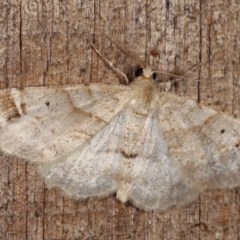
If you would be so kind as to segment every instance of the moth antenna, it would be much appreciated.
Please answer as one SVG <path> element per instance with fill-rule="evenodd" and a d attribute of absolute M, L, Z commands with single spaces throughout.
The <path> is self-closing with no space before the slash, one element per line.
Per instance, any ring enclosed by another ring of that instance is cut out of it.
<path fill-rule="evenodd" d="M 174 82 L 175 83 L 180 81 L 187 80 L 187 78 L 181 75 L 179 75 L 171 73 L 160 71 L 154 71 L 154 72 L 170 76 L 176 78 L 174 79 L 169 79 L 170 82 Z M 186 72 L 190 72 L 194 70 L 200 66 L 204 64 L 200 62 L 198 63 L 187 70 Z"/>
<path fill-rule="evenodd" d="M 145 66 L 145 62 L 141 59 L 137 53 L 130 50 L 125 46 L 122 45 L 124 44 L 121 44 L 103 32 L 99 30 L 101 34 L 105 37 L 119 49 L 117 50 L 120 50 L 124 55 L 128 57 L 136 64 L 141 65 L 141 67 L 144 67 Z"/>
<path fill-rule="evenodd" d="M 121 70 L 114 66 L 114 64 L 103 56 L 93 45 L 93 44 L 90 43 L 91 48 L 94 50 L 94 51 L 104 63 L 106 65 L 111 68 L 114 72 L 124 78 L 125 83 L 128 85 L 129 85 L 129 80 L 125 73 L 124 74 Z"/>
<path fill-rule="evenodd" d="M 187 70 L 187 72 L 189 72 L 194 70 L 202 65 L 206 64 L 204 63 L 200 62 L 198 63 Z"/>
<path fill-rule="evenodd" d="M 159 71 L 155 71 L 153 72 L 160 73 L 165 75 L 169 75 L 170 76 L 179 78 L 183 80 L 184 80 L 188 79 L 184 77 L 179 75 L 172 74 L 167 72 Z"/>
<path fill-rule="evenodd" d="M 154 72 L 162 74 L 167 76 L 167 78 L 162 77 L 164 78 L 159 82 L 159 86 L 161 90 L 161 91 L 168 92 L 174 87 L 175 90 L 178 85 L 178 83 L 184 81 L 188 79 L 182 75 L 180 75 L 181 73 L 180 71 L 179 74 L 175 74 L 175 72 L 178 73 L 177 69 L 176 69 L 171 72 L 155 71 Z"/>

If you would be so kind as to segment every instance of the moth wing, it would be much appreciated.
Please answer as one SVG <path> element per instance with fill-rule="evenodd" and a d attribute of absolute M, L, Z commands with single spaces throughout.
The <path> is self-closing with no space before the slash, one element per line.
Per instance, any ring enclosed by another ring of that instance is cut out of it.
<path fill-rule="evenodd" d="M 131 173 L 128 178 L 133 180 L 122 188 L 119 195 L 124 194 L 137 206 L 144 209 L 155 209 L 164 210 L 175 205 L 185 205 L 193 201 L 202 191 L 207 189 L 231 187 L 237 186 L 240 182 L 240 122 L 228 116 L 208 108 L 199 106 L 196 102 L 168 93 L 161 93 L 159 96 L 159 105 L 147 127 L 143 138 L 142 152 L 131 162 Z"/>
<path fill-rule="evenodd" d="M 155 109 L 149 113 L 146 123 L 139 139 L 141 138 L 141 143 L 138 147 L 136 156 L 129 160 L 129 164 L 124 166 L 122 169 L 122 176 L 117 189 L 117 197 L 120 201 L 125 202 L 129 200 L 135 205 L 141 209 L 150 210 L 156 209 L 161 210 L 165 210 L 171 206 L 175 205 L 179 205 L 186 201 L 190 202 L 198 196 L 198 192 L 189 185 L 185 184 L 182 177 L 179 167 L 175 162 L 175 159 L 171 158 L 168 152 L 170 147 L 164 136 L 162 127 L 159 123 L 158 111 Z M 184 201 L 180 198 L 184 195 Z"/>
<path fill-rule="evenodd" d="M 169 155 L 177 161 L 181 166 L 184 177 L 196 188 L 201 190 L 204 189 L 234 187 L 239 184 L 240 180 L 240 121 L 220 112 L 215 111 L 206 107 L 203 107 L 193 101 L 178 97 L 171 94 L 165 94 L 164 97 L 165 107 L 160 109 L 160 124 L 164 125 L 166 139 L 169 143 Z"/>
<path fill-rule="evenodd" d="M 87 86 L 82 84 L 70 87 L 49 87 L 25 88 L 24 90 L 8 89 L 0 91 L 0 150 L 6 153 L 17 156 L 38 164 L 54 162 L 78 148 L 78 149 L 85 145 L 98 131 L 109 123 L 124 107 L 129 100 L 129 89 L 127 86 L 102 84 L 91 84 Z"/>
<path fill-rule="evenodd" d="M 123 139 L 124 137 L 124 132 L 126 131 L 127 107 L 113 118 L 109 123 L 99 131 L 90 139 L 87 144 L 82 147 L 76 149 L 61 160 L 53 164 L 42 164 L 38 166 L 39 170 L 46 180 L 49 185 L 56 186 L 60 188 L 69 195 L 82 199 L 95 196 L 102 197 L 114 192 L 118 189 L 119 183 L 119 175 L 121 175 L 121 170 L 123 163 L 123 159 L 121 150 L 124 145 Z"/>

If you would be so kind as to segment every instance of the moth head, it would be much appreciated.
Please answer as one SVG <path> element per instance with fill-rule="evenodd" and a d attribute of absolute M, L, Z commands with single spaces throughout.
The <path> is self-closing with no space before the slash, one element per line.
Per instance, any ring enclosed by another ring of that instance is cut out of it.
<path fill-rule="evenodd" d="M 140 68 L 142 67 L 136 69 L 138 70 L 135 71 L 135 75 L 136 77 L 140 77 L 145 80 L 155 80 L 157 76 L 156 72 L 153 72 L 150 68 L 146 67 L 147 68 Z"/>

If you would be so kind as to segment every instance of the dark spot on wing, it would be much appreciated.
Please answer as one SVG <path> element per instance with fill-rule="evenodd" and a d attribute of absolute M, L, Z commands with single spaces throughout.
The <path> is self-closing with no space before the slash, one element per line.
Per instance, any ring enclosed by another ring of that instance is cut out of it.
<path fill-rule="evenodd" d="M 27 115 L 25 114 L 27 114 L 27 110 L 26 103 L 21 103 L 20 107 L 21 107 L 23 114 Z"/>
<path fill-rule="evenodd" d="M 121 153 L 123 157 L 128 159 L 132 159 L 136 158 L 138 154 L 136 153 L 129 153 L 129 154 L 124 151 L 123 149 L 121 152 Z"/>
<path fill-rule="evenodd" d="M 221 129 L 220 133 L 223 134 L 225 131 L 225 129 Z"/>
<path fill-rule="evenodd" d="M 92 95 L 92 91 L 90 87 L 88 87 L 87 90 L 88 95 Z"/>
<path fill-rule="evenodd" d="M 17 118 L 21 116 L 18 111 L 17 109 L 11 109 L 8 113 L 6 117 L 7 121 L 11 121 L 12 119 Z"/>
<path fill-rule="evenodd" d="M 42 119 L 42 117 L 40 116 L 35 116 L 35 119 L 39 121 L 43 120 Z"/>
<path fill-rule="evenodd" d="M 240 146 L 240 138 L 237 143 L 236 142 L 235 147 L 239 148 Z"/>
<path fill-rule="evenodd" d="M 48 101 L 46 102 L 45 103 L 46 106 L 50 106 L 50 102 Z"/>
<path fill-rule="evenodd" d="M 83 114 L 88 117 L 93 119 L 94 120 L 99 123 L 107 123 L 104 119 L 98 116 L 93 114 L 90 112 L 88 112 L 76 107 L 74 107 L 74 110 L 76 113 Z"/>

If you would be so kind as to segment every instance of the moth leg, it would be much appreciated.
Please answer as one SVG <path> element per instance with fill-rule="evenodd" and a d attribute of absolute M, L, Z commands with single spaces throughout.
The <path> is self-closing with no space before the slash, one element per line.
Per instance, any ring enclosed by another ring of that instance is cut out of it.
<path fill-rule="evenodd" d="M 100 58 L 104 63 L 106 65 L 111 68 L 114 72 L 124 78 L 124 80 L 127 85 L 129 84 L 129 80 L 126 74 L 124 73 L 119 69 L 113 65 L 113 63 L 106 59 L 93 45 L 93 44 L 90 43 L 91 48 L 94 50 L 94 51 Z"/>

